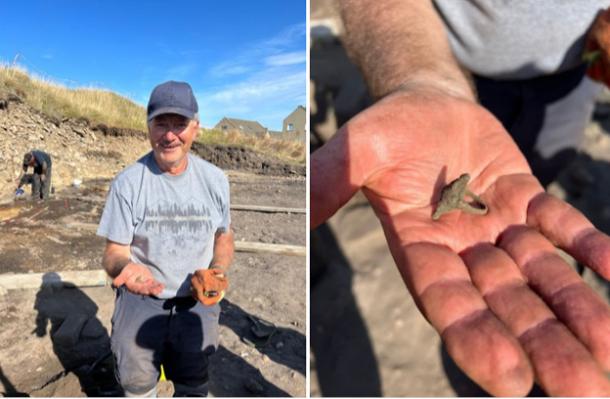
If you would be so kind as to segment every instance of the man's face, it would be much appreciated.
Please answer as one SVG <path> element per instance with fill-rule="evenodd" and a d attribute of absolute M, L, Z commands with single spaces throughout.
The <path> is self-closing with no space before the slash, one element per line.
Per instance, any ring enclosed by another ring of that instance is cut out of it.
<path fill-rule="evenodd" d="M 186 166 L 186 157 L 199 130 L 199 122 L 176 114 L 165 114 L 155 117 L 149 124 L 149 136 L 156 160 L 161 170 L 179 173 L 183 171 Z"/>

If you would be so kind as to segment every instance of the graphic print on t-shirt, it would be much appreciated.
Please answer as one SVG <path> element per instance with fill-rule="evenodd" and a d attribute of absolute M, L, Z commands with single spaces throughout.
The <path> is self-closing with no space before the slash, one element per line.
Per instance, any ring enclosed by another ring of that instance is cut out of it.
<path fill-rule="evenodd" d="M 193 234 L 201 234 L 204 228 L 206 232 L 211 230 L 211 218 L 209 209 L 202 205 L 198 207 L 192 203 L 185 206 L 180 206 L 175 203 L 159 203 L 155 209 L 147 209 L 145 219 L 144 226 L 147 231 L 159 234 L 180 234 L 186 232 Z"/>
<path fill-rule="evenodd" d="M 147 206 L 143 222 L 143 233 L 148 239 L 149 256 L 153 259 L 169 258 L 173 260 L 172 265 L 166 265 L 177 271 L 189 265 L 180 265 L 182 259 L 201 259 L 213 232 L 213 217 L 209 208 L 200 201 L 190 198 L 181 203 L 162 201 Z"/>

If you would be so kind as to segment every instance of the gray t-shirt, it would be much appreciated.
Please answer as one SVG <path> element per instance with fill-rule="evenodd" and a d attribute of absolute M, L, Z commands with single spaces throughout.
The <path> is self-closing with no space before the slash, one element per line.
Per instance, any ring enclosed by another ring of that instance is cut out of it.
<path fill-rule="evenodd" d="M 436 7 L 447 28 L 450 44 L 457 59 L 468 70 L 479 75 L 496 79 L 526 79 L 563 71 L 576 67 L 581 61 L 585 35 L 599 10 L 610 6 L 610 1 L 605 0 L 435 0 Z"/>
<path fill-rule="evenodd" d="M 131 261 L 149 266 L 155 279 L 164 284 L 165 288 L 159 297 L 166 298 L 190 295 L 190 276 L 197 269 L 206 269 L 212 261 L 215 233 L 228 231 L 230 224 L 229 185 L 227 177 L 220 169 L 206 161 L 189 153 L 187 169 L 182 173 L 176 176 L 161 172 L 151 152 L 116 176 L 111 184 L 97 234 L 119 244 L 131 246 Z"/>

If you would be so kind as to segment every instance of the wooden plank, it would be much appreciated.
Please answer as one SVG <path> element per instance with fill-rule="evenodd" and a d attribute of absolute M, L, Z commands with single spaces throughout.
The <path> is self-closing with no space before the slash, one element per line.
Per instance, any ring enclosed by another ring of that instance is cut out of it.
<path fill-rule="evenodd" d="M 250 211 L 264 212 L 271 213 L 296 213 L 305 214 L 307 209 L 299 208 L 275 207 L 271 206 L 249 205 L 233 204 L 230 206 L 231 210 Z"/>
<path fill-rule="evenodd" d="M 82 271 L 68 271 L 44 273 L 4 274 L 0 274 L 0 292 L 11 289 L 31 289 L 40 288 L 44 286 L 74 286 L 78 287 L 99 286 L 105 286 L 111 284 L 104 270 L 84 270 Z M 306 256 L 306 247 L 302 246 L 239 241 L 235 243 L 235 250 L 240 252 L 261 253 L 267 253 L 297 256 Z"/>
<path fill-rule="evenodd" d="M 69 271 L 46 273 L 5 274 L 0 274 L 0 287 L 6 289 L 24 289 L 39 288 L 45 286 L 75 286 L 79 287 L 98 286 L 104 286 L 109 285 L 106 272 L 102 270 L 84 270 L 82 271 Z"/>
<path fill-rule="evenodd" d="M 273 206 L 251 205 L 244 204 L 231 204 L 230 207 L 232 210 L 247 211 L 253 211 L 271 213 L 288 213 L 305 214 L 307 209 L 303 208 L 277 207 Z M 69 199 L 93 203 L 98 204 L 105 204 L 106 200 L 102 199 L 87 197 L 69 197 Z"/>
<path fill-rule="evenodd" d="M 271 244 L 254 242 L 236 241 L 235 244 L 235 250 L 241 252 L 266 253 L 281 254 L 286 255 L 305 256 L 306 254 L 306 247 L 304 246 L 287 245 L 279 244 Z"/>

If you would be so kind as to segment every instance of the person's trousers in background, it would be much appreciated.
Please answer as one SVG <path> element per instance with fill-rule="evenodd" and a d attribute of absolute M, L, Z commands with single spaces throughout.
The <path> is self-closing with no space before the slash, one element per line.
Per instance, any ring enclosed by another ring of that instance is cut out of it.
<path fill-rule="evenodd" d="M 480 103 L 500 120 L 505 128 L 511 135 L 527 159 L 534 174 L 545 187 L 552 182 L 563 168 L 567 166 L 575 157 L 583 138 L 586 126 L 590 121 L 596 99 L 601 90 L 602 86 L 585 77 L 585 65 L 559 74 L 524 80 L 496 80 L 474 75 L 475 83 Z"/>
<path fill-rule="evenodd" d="M 46 174 L 44 180 L 41 175 L 35 173 L 31 174 L 27 174 L 23 175 L 20 181 L 19 186 L 27 185 L 31 184 L 32 188 L 32 199 L 49 199 L 51 191 L 51 170 L 49 169 Z"/>

